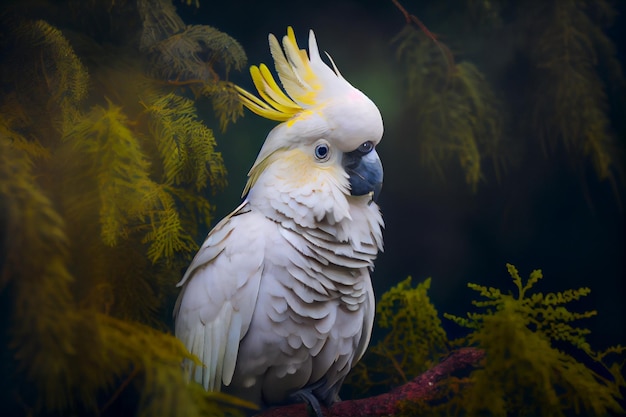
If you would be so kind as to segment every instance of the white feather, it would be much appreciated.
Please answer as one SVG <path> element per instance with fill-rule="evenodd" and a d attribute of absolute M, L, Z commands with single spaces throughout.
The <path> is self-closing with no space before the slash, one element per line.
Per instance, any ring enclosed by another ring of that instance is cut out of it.
<path fill-rule="evenodd" d="M 247 331 L 254 311 L 263 268 L 264 234 L 268 233 L 267 227 L 276 227 L 263 217 L 246 212 L 244 204 L 223 221 L 212 231 L 192 262 L 180 283 L 183 287 L 175 308 L 175 335 L 184 342 L 192 354 L 196 355 L 206 367 L 195 369 L 187 363 L 186 367 L 191 376 L 208 390 L 220 390 L 222 382 L 227 383 L 232 379 L 237 358 L 239 343 Z M 252 240 L 241 239 L 240 235 L 232 234 L 236 230 L 245 230 Z M 242 275 L 246 279 L 241 282 Z"/>

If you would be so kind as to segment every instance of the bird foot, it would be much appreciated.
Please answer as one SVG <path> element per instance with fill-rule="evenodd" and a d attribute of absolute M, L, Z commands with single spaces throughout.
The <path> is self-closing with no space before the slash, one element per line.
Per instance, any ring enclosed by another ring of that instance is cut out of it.
<path fill-rule="evenodd" d="M 310 417 L 324 417 L 324 413 L 322 413 L 322 407 L 319 401 L 313 392 L 314 387 L 309 386 L 300 390 L 295 392 L 290 396 L 294 401 L 303 402 L 307 405 L 307 412 Z"/>

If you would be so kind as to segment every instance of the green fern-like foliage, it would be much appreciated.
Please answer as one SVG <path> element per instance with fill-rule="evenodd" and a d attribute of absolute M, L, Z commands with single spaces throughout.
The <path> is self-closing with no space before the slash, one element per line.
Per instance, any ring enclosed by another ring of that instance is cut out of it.
<path fill-rule="evenodd" d="M 491 159 L 496 170 L 500 163 L 499 144 L 501 140 L 501 116 L 497 110 L 497 101 L 486 79 L 476 66 L 469 62 L 454 63 L 448 50 L 441 44 L 435 42 L 413 26 L 407 24 L 394 41 L 397 45 L 397 56 L 405 72 L 408 104 L 414 122 L 412 129 L 414 136 L 419 143 L 422 162 L 443 177 L 444 173 L 444 165 L 455 159 L 464 172 L 466 183 L 474 189 L 483 178 L 486 160 Z"/>
<path fill-rule="evenodd" d="M 51 120 L 56 126 L 62 130 L 69 128 L 74 122 L 78 114 L 77 105 L 86 98 L 88 87 L 88 73 L 85 67 L 76 55 L 68 41 L 58 29 L 41 20 L 19 25 L 14 30 L 22 43 L 33 43 L 43 56 L 39 65 L 22 67 L 25 71 L 20 78 L 21 83 L 29 83 L 34 82 L 39 85 L 29 87 L 45 94 L 46 100 L 56 103 L 57 113 L 45 118 Z M 21 49 L 19 44 L 14 44 L 14 58 L 18 59 L 25 64 L 32 58 L 21 54 L 30 52 L 25 49 Z M 37 101 L 43 97 L 19 98 L 23 100 L 33 100 L 32 105 L 43 104 Z M 19 87 L 27 87 L 25 84 Z M 30 121 L 35 123 L 35 119 Z"/>
<path fill-rule="evenodd" d="M 385 292 L 377 305 L 377 324 L 385 333 L 384 338 L 369 348 L 365 357 L 352 372 L 347 382 L 363 392 L 367 392 L 376 387 L 388 389 L 406 382 L 431 367 L 448 350 L 448 341 L 436 309 L 430 300 L 428 294 L 431 282 L 429 278 L 413 287 L 411 283 L 411 276 Z"/>
<path fill-rule="evenodd" d="M 12 290 L 14 306 L 12 316 L 19 325 L 15 327 L 12 341 L 14 345 L 16 358 L 21 362 L 21 367 L 46 394 L 42 401 L 50 408 L 63 405 L 67 395 L 51 395 L 68 388 L 60 386 L 58 381 L 63 381 L 63 373 L 70 369 L 73 350 L 74 329 L 66 314 L 73 302 L 69 286 L 73 278 L 66 267 L 68 255 L 68 241 L 63 228 L 63 220 L 55 210 L 51 201 L 36 184 L 35 179 L 30 167 L 31 163 L 26 153 L 11 146 L 4 127 L 0 143 L 0 194 L 2 206 L 4 232 L 2 274 L 0 280 L 0 290 Z M 46 260 L 46 262 L 31 262 L 23 256 Z M 47 366 L 48 358 L 56 358 L 51 367 Z M 30 286 L 38 290 L 30 292 Z M 18 133 L 12 132 L 14 138 Z"/>
<path fill-rule="evenodd" d="M 244 50 L 238 42 L 227 34 L 207 25 L 194 25 L 186 26 L 177 14 L 171 2 L 167 0 L 150 1 L 142 0 L 137 3 L 143 19 L 143 29 L 139 48 L 150 56 L 151 72 L 157 76 L 169 80 L 172 84 L 188 86 L 198 96 L 206 96 L 212 101 L 214 111 L 220 122 L 220 127 L 224 130 L 228 124 L 243 115 L 243 108 L 233 84 L 226 79 L 231 70 L 241 70 L 245 65 L 247 60 Z M 225 72 L 222 77 L 219 72 Z"/>
<path fill-rule="evenodd" d="M 589 287 L 550 293 L 537 292 L 534 287 L 543 277 L 541 271 L 533 271 L 527 280 L 523 280 L 514 266 L 507 265 L 515 289 L 513 293 L 507 290 L 474 284 L 467 285 L 481 296 L 472 303 L 477 309 L 462 317 L 444 313 L 444 317 L 469 330 L 469 335 L 450 342 L 435 308 L 428 297 L 430 278 L 413 288 L 410 277 L 384 293 L 377 306 L 377 323 L 383 333 L 378 342 L 369 348 L 365 356 L 349 376 L 347 382 L 355 390 L 365 394 L 380 389 L 386 392 L 429 369 L 450 351 L 451 347 L 472 345 L 484 350 L 486 356 L 472 373 L 448 377 L 439 383 L 431 398 L 400 403 L 398 416 L 426 415 L 431 416 L 556 416 L 581 415 L 592 416 L 621 415 L 624 411 L 621 401 L 626 382 L 623 375 L 623 359 L 626 348 L 617 345 L 600 352 L 594 351 L 586 339 L 589 330 L 578 325 L 579 321 L 596 316 L 596 311 L 576 311 L 572 306 L 590 293 Z"/>
<path fill-rule="evenodd" d="M 553 149 L 560 144 L 571 154 L 574 161 L 590 159 L 599 179 L 612 179 L 615 171 L 622 169 L 622 160 L 616 159 L 619 154 L 617 141 L 611 128 L 606 81 L 602 79 L 598 67 L 603 64 L 608 70 L 610 79 L 617 84 L 624 84 L 621 67 L 617 58 L 614 44 L 604 31 L 604 27 L 613 19 L 616 14 L 608 0 L 590 1 L 584 0 L 565 2 L 555 0 L 535 3 L 529 8 L 521 8 L 520 12 L 529 23 L 528 42 L 533 45 L 530 56 L 536 72 L 537 83 L 534 87 L 531 122 L 545 149 Z"/>
<path fill-rule="evenodd" d="M 504 168 L 536 165 L 544 158 L 550 164 L 561 163 L 563 152 L 582 178 L 590 166 L 599 180 L 610 182 L 619 203 L 623 189 L 619 186 L 626 176 L 623 143 L 620 139 L 619 125 L 620 104 L 626 84 L 616 45 L 609 31 L 617 14 L 614 2 L 607 0 L 549 0 L 536 2 L 476 1 L 457 2 L 449 1 L 421 7 L 424 15 L 431 17 L 426 26 L 396 2 L 408 23 L 395 40 L 401 70 L 405 79 L 406 91 L 404 115 L 407 121 L 407 142 L 415 137 L 411 152 L 420 155 L 427 168 L 442 176 L 461 168 L 467 184 L 475 189 L 478 182 L 489 178 L 492 170 L 498 180 Z M 451 45 L 450 49 L 425 26 L 436 32 Z M 457 64 L 453 56 L 464 57 Z M 497 99 L 491 87 L 497 85 Z M 445 19 L 431 18 L 446 15 Z"/>
<path fill-rule="evenodd" d="M 603 359 L 609 352 L 598 353 L 593 351 L 585 338 L 590 330 L 576 326 L 577 321 L 597 315 L 595 311 L 575 312 L 568 307 L 571 303 L 589 294 L 590 290 L 586 288 L 546 294 L 533 291 L 535 285 L 543 277 L 540 270 L 533 271 L 525 282 L 510 263 L 507 267 L 515 285 L 516 295 L 497 289 L 474 284 L 467 284 L 482 297 L 472 303 L 482 311 L 468 313 L 467 317 L 460 317 L 448 314 L 443 315 L 458 324 L 472 330 L 466 341 L 484 349 L 486 353 L 483 367 L 474 371 L 470 376 L 471 383 L 458 393 L 457 404 L 470 416 L 505 416 L 518 415 L 565 416 L 569 409 L 577 414 L 603 416 L 610 412 L 625 412 L 616 400 L 620 397 L 619 386 L 624 382 L 620 375 L 620 365 L 606 367 L 606 373 L 600 375 L 563 350 L 556 348 L 555 343 L 569 344 L 585 354 L 598 366 L 605 367 Z M 609 350 L 614 353 L 623 353 L 624 349 L 618 346 Z"/>
<path fill-rule="evenodd" d="M 212 131 L 199 121 L 195 111 L 194 101 L 175 94 L 171 93 L 157 98 L 146 104 L 146 113 L 150 121 L 150 130 L 156 141 L 163 164 L 163 170 L 164 182 L 169 185 L 189 184 L 193 182 L 197 191 L 205 188 L 208 179 L 212 187 L 219 189 L 225 185 L 225 172 L 223 168 L 223 162 L 219 153 L 215 152 L 215 139 Z"/>
<path fill-rule="evenodd" d="M 155 61 L 154 51 L 108 45 L 74 32 L 65 32 L 44 20 L 29 20 L 23 9 L 1 25 L 0 42 L 0 192 L 0 298 L 9 317 L 8 329 L 2 328 L 1 358 L 15 358 L 15 362 L 2 363 L 2 386 L 12 388 L 2 392 L 0 400 L 7 415 L 121 415 L 160 416 L 237 415 L 240 402 L 186 383 L 180 366 L 184 359 L 192 359 L 182 344 L 166 330 L 176 284 L 212 214 L 213 207 L 206 197 L 226 186 L 226 173 L 213 131 L 198 115 L 189 88 L 147 68 Z M 212 55 L 212 64 L 222 68 L 219 77 L 238 67 L 223 52 L 231 47 L 225 35 L 205 29 L 206 44 L 222 52 Z M 102 19 L 84 13 L 111 10 L 109 2 L 103 1 L 100 8 L 80 2 L 69 16 L 84 14 L 86 21 Z M 242 104 L 219 97 L 220 109 L 233 120 Z M 181 57 L 178 69 L 194 68 L 197 62 Z M 220 77 L 204 84 L 227 85 Z M 241 66 L 246 57 L 240 50 L 236 63 Z M 161 21 L 178 18 L 171 10 Z M 158 6 L 150 10 L 151 16 L 158 16 Z"/>
<path fill-rule="evenodd" d="M 74 279 L 67 266 L 70 245 L 66 235 L 64 222 L 36 181 L 29 156 L 23 151 L 15 149 L 3 134 L 0 139 L 0 194 L 5 223 L 12 238 L 6 246 L 0 282 L 0 291 L 11 291 L 12 305 L 12 347 L 25 383 L 32 383 L 36 388 L 36 396 L 31 398 L 25 393 L 22 402 L 34 401 L 35 412 L 73 410 L 91 415 L 107 413 L 120 391 L 120 382 L 134 385 L 139 393 L 138 415 L 146 416 L 207 415 L 222 415 L 225 409 L 216 405 L 220 402 L 236 405 L 235 401 L 188 386 L 180 370 L 181 360 L 190 357 L 183 345 L 173 336 L 140 324 L 118 319 L 83 306 L 75 302 L 71 289 Z M 104 394 L 108 400 L 104 402 L 99 399 Z"/>

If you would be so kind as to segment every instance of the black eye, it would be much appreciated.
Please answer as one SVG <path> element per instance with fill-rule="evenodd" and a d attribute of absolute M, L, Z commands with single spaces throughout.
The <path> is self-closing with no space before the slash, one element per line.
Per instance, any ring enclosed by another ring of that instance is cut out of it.
<path fill-rule="evenodd" d="M 358 149 L 359 152 L 364 155 L 369 153 L 370 152 L 374 149 L 374 145 L 372 142 L 368 141 L 361 144 Z"/>
<path fill-rule="evenodd" d="M 315 157 L 319 160 L 324 161 L 328 159 L 329 155 L 329 147 L 327 144 L 321 143 L 323 144 L 318 144 L 315 148 Z"/>

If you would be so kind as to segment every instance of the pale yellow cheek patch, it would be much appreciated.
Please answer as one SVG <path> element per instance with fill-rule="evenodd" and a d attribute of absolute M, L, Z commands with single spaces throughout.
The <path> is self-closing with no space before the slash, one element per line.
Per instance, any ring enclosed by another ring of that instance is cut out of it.
<path fill-rule="evenodd" d="M 249 178 L 242 196 L 246 195 L 265 171 L 271 170 L 270 177 L 282 184 L 288 189 L 308 189 L 320 191 L 329 187 L 345 187 L 344 182 L 346 175 L 342 167 L 337 165 L 333 158 L 324 163 L 317 162 L 313 156 L 300 149 L 287 150 L 283 148 L 273 152 L 253 167 L 249 174 Z"/>
<path fill-rule="evenodd" d="M 324 184 L 329 176 L 341 177 L 340 169 L 330 161 L 325 163 L 316 162 L 313 156 L 307 154 L 301 150 L 295 149 L 286 152 L 277 163 L 281 165 L 281 171 L 285 173 L 284 180 L 295 187 L 309 187 L 313 184 L 320 186 Z"/>

